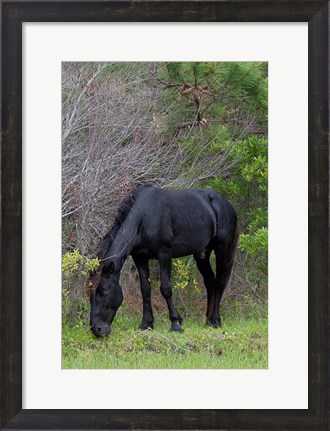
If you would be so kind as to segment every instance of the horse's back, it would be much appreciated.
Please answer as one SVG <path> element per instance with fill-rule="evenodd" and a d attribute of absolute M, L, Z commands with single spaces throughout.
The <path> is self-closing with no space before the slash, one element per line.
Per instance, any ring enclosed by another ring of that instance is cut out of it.
<path fill-rule="evenodd" d="M 141 198 L 140 211 L 144 213 L 144 216 L 148 218 L 151 224 L 158 224 L 160 220 L 166 223 L 176 222 L 177 224 L 189 226 L 192 224 L 197 228 L 196 224 L 202 224 L 208 220 L 213 220 L 215 218 L 223 224 L 233 220 L 236 222 L 237 217 L 236 212 L 231 203 L 219 192 L 211 188 L 191 189 L 169 190 L 151 186 L 144 186 L 140 194 Z"/>
<path fill-rule="evenodd" d="M 173 256 L 177 257 L 196 253 L 204 249 L 218 233 L 219 229 L 231 236 L 236 227 L 236 213 L 229 201 L 215 190 L 210 188 L 198 189 L 167 190 L 152 186 L 143 186 L 139 192 L 135 207 L 141 221 L 143 236 L 143 244 L 150 248 L 152 254 L 161 246 L 171 247 Z"/>
<path fill-rule="evenodd" d="M 198 215 L 199 210 L 207 208 L 217 217 L 218 221 L 220 221 L 224 224 L 231 221 L 235 221 L 236 223 L 237 216 L 236 212 L 230 201 L 225 198 L 221 193 L 211 188 L 200 188 L 200 189 L 173 190 L 166 191 L 170 194 L 168 195 L 173 197 L 172 202 L 172 207 L 174 211 L 182 208 L 180 207 L 186 207 L 187 209 L 191 209 L 191 214 L 194 215 L 194 214 Z"/>

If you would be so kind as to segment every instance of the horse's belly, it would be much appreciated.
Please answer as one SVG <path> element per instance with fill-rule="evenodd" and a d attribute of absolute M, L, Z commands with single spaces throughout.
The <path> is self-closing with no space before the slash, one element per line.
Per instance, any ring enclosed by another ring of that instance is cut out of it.
<path fill-rule="evenodd" d="M 172 245 L 172 257 L 181 257 L 198 253 L 202 250 L 210 243 L 211 237 L 207 231 L 202 235 L 196 233 L 192 233 L 176 237 Z"/>
<path fill-rule="evenodd" d="M 200 251 L 200 249 L 197 250 L 196 248 L 189 245 L 183 244 L 174 244 L 172 250 L 172 256 L 173 258 L 177 258 L 194 254 Z"/>

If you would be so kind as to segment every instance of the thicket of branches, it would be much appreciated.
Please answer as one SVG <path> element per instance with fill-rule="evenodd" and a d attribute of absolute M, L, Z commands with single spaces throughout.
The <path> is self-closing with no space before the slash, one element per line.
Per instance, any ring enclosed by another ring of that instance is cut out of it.
<path fill-rule="evenodd" d="M 140 183 L 147 182 L 166 188 L 213 187 L 231 199 L 240 214 L 241 240 L 241 252 L 238 257 L 239 268 L 235 271 L 241 283 L 255 291 L 258 285 L 265 282 L 267 275 L 267 64 L 263 63 L 62 63 L 62 203 L 63 253 L 76 250 L 85 258 L 92 257 L 102 236 L 109 230 L 118 206 L 124 197 Z"/>

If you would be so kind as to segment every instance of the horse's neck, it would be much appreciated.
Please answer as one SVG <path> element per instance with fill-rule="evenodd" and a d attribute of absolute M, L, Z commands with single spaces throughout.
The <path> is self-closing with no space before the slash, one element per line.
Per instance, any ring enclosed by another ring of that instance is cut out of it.
<path fill-rule="evenodd" d="M 138 224 L 134 223 L 133 217 L 128 216 L 126 220 L 122 224 L 116 234 L 114 238 L 111 246 L 109 251 L 109 255 L 120 261 L 122 266 L 127 257 L 130 253 L 136 244 L 138 240 Z"/>

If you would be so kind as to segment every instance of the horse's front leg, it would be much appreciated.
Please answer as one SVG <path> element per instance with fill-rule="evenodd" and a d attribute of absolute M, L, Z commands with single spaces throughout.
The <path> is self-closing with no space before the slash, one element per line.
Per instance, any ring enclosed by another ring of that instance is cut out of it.
<path fill-rule="evenodd" d="M 143 316 L 142 321 L 139 328 L 145 330 L 149 328 L 153 329 L 153 324 L 154 320 L 151 302 L 151 287 L 149 279 L 149 267 L 148 260 L 138 257 L 134 254 L 133 259 L 138 271 L 140 279 L 142 297 L 143 301 Z"/>
<path fill-rule="evenodd" d="M 182 332 L 181 323 L 182 323 L 182 319 L 174 306 L 172 299 L 171 274 L 171 252 L 167 251 L 165 252 L 163 251 L 159 253 L 160 275 L 160 279 L 161 283 L 160 288 L 162 296 L 165 298 L 169 311 L 169 315 L 171 322 L 171 331 Z"/>

